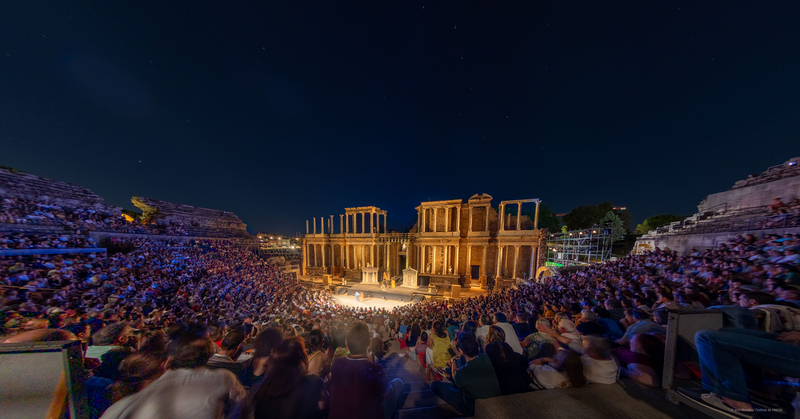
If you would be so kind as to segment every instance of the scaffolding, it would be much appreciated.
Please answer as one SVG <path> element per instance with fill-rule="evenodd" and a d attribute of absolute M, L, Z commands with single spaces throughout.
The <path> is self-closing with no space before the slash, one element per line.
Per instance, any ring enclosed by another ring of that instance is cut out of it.
<path fill-rule="evenodd" d="M 584 266 L 605 261 L 611 256 L 612 238 L 611 229 L 596 227 L 588 229 L 554 233 L 549 234 L 547 238 L 547 253 L 546 266 L 560 267 L 573 266 Z"/>

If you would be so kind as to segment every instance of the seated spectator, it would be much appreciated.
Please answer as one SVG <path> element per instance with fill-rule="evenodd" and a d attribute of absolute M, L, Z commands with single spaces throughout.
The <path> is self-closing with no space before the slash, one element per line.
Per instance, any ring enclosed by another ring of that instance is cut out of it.
<path fill-rule="evenodd" d="M 119 373 L 112 387 L 112 401 L 116 402 L 127 396 L 137 393 L 149 385 L 161 376 L 166 370 L 167 359 L 163 356 L 159 354 L 144 352 L 139 352 L 130 355 L 123 360 L 119 367 Z"/>
<path fill-rule="evenodd" d="M 132 419 L 186 417 L 206 419 L 222 419 L 244 399 L 246 393 L 238 380 L 230 371 L 223 369 L 210 370 L 204 367 L 214 352 L 214 344 L 210 339 L 187 336 L 176 349 L 176 353 L 172 359 L 169 370 L 141 391 L 120 400 L 107 409 L 101 419 Z"/>
<path fill-rule="evenodd" d="M 324 335 L 322 331 L 318 329 L 316 329 L 309 332 L 305 341 L 307 345 L 309 355 L 308 364 L 308 373 L 321 377 L 325 377 L 328 372 L 330 363 L 328 358 L 322 347 L 324 340 Z"/>
<path fill-rule="evenodd" d="M 501 312 L 496 312 L 494 316 L 495 323 L 493 324 L 499 327 L 505 332 L 506 342 L 512 349 L 516 353 L 522 355 L 523 351 L 520 341 L 517 337 L 516 333 L 512 325 L 508 322 L 505 314 Z"/>
<path fill-rule="evenodd" d="M 606 334 L 606 329 L 597 322 L 597 318 L 594 312 L 587 309 L 581 310 L 581 318 L 576 328 L 580 334 L 586 336 L 590 335 L 603 336 Z"/>
<path fill-rule="evenodd" d="M 308 371 L 308 358 L 302 338 L 294 337 L 283 340 L 272 352 L 270 365 L 263 381 L 255 392 L 254 399 L 254 419 L 319 419 L 324 417 L 323 413 L 327 405 L 327 393 L 324 388 L 322 379 Z"/>
<path fill-rule="evenodd" d="M 771 204 L 767 206 L 767 213 L 771 215 L 784 214 L 786 213 L 786 204 L 782 202 L 781 197 L 776 197 Z"/>
<path fill-rule="evenodd" d="M 240 354 L 242 345 L 245 340 L 246 335 L 242 326 L 230 330 L 220 344 L 220 348 L 216 353 L 212 355 L 206 365 L 207 368 L 212 369 L 222 368 L 232 372 L 238 378 L 243 377 L 244 365 L 236 361 Z"/>
<path fill-rule="evenodd" d="M 603 307 L 598 306 L 591 309 L 596 315 L 597 319 L 597 323 L 603 327 L 606 333 L 603 335 L 608 339 L 614 341 L 622 337 L 624 333 L 621 329 L 618 323 L 610 318 L 610 312 Z"/>
<path fill-rule="evenodd" d="M 522 356 L 515 353 L 505 341 L 505 332 L 499 327 L 494 325 L 489 328 L 486 344 L 486 354 L 490 359 L 496 375 L 502 395 L 512 394 L 526 391 L 527 387 L 527 381 L 525 372 L 527 364 Z"/>
<path fill-rule="evenodd" d="M 104 327 L 91 336 L 93 344 L 87 348 L 85 357 L 90 358 L 95 358 L 100 359 L 104 353 L 124 345 L 128 345 L 132 330 L 125 322 L 116 322 Z"/>
<path fill-rule="evenodd" d="M 487 355 L 479 353 L 479 346 L 477 338 L 470 332 L 462 332 L 457 336 L 458 348 L 466 363 L 458 369 L 454 358 L 450 362 L 450 366 L 453 373 L 454 383 L 435 381 L 431 383 L 431 389 L 434 394 L 452 406 L 461 414 L 467 416 L 474 416 L 475 400 L 494 397 L 501 395 L 499 384 L 490 359 Z"/>
<path fill-rule="evenodd" d="M 605 338 L 594 335 L 584 337 L 583 341 L 584 355 L 581 357 L 584 365 L 584 374 L 588 383 L 608 384 L 612 384 L 616 382 L 619 376 L 619 366 L 615 360 L 609 353 L 609 343 Z"/>
<path fill-rule="evenodd" d="M 744 364 L 775 371 L 793 377 L 800 377 L 800 332 L 795 331 L 778 334 L 752 330 L 733 329 L 707 330 L 698 332 L 695 337 L 702 372 L 703 388 L 711 393 L 698 395 L 679 388 L 679 391 L 712 409 L 728 415 L 741 416 L 754 413 L 746 379 Z"/>
<path fill-rule="evenodd" d="M 629 348 L 622 347 L 613 349 L 611 353 L 616 358 L 620 365 L 622 375 L 628 377 L 641 384 L 651 387 L 660 388 L 662 384 L 661 381 L 661 375 L 663 370 L 664 354 L 664 342 L 660 339 L 652 335 L 646 334 L 638 334 L 631 339 Z"/>
<path fill-rule="evenodd" d="M 536 386 L 541 389 L 545 389 L 575 387 L 584 387 L 587 383 L 584 374 L 584 365 L 580 355 L 576 352 L 571 350 L 561 349 L 556 352 L 554 358 L 541 358 L 531 362 L 528 370 Z"/>
<path fill-rule="evenodd" d="M 526 354 L 529 359 L 537 358 L 537 353 L 541 344 L 552 343 L 554 339 L 546 331 L 551 328 L 550 321 L 545 318 L 539 318 L 536 322 L 536 329 L 537 331 L 529 335 L 521 342 L 521 346 L 526 349 Z"/>
<path fill-rule="evenodd" d="M 329 383 L 330 403 L 329 419 L 364 418 L 392 418 L 397 410 L 399 401 L 404 391 L 404 385 L 401 379 L 395 379 L 388 383 L 385 372 L 381 365 L 370 362 L 367 358 L 367 350 L 370 339 L 370 333 L 367 325 L 358 322 L 347 332 L 346 343 L 349 354 L 345 357 L 335 359 L 332 364 Z"/>
<path fill-rule="evenodd" d="M 252 386 L 262 380 L 267 368 L 272 350 L 278 346 L 282 342 L 283 338 L 281 333 L 278 329 L 269 327 L 259 332 L 256 337 L 253 351 L 253 355 L 242 376 L 241 383 L 245 386 Z"/>
<path fill-rule="evenodd" d="M 655 333 L 666 334 L 666 329 L 662 326 L 652 321 L 650 315 L 646 312 L 635 308 L 632 312 L 631 316 L 634 322 L 627 328 L 623 337 L 617 340 L 616 343 L 623 346 L 628 346 L 632 337 L 639 334 L 644 334 Z"/>
<path fill-rule="evenodd" d="M 441 370 L 445 369 L 451 357 L 449 351 L 451 342 L 447 333 L 440 321 L 435 321 L 433 324 L 433 334 L 428 337 L 429 342 L 428 345 L 432 350 L 432 363 L 434 368 Z"/>

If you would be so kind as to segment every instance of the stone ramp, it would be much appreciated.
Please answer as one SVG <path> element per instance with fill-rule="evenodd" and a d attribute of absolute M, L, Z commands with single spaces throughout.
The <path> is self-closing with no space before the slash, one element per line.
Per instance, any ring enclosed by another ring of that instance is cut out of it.
<path fill-rule="evenodd" d="M 578 418 L 595 419 L 668 419 L 674 417 L 654 407 L 642 400 L 631 397 L 620 384 L 606 385 L 595 384 L 582 388 L 557 389 L 517 394 L 477 401 L 475 418 L 484 419 L 573 419 Z"/>

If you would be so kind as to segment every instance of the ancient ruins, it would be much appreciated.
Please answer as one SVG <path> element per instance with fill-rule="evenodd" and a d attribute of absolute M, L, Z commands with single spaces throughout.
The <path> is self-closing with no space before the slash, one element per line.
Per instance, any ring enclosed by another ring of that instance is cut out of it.
<path fill-rule="evenodd" d="M 486 287 L 488 276 L 495 278 L 499 286 L 517 279 L 530 278 L 543 263 L 546 231 L 538 229 L 539 199 L 528 199 L 501 201 L 496 209 L 491 206 L 492 197 L 486 194 L 475 194 L 465 204 L 461 199 L 423 202 L 417 208 L 417 221 L 409 233 L 388 232 L 386 225 L 387 212 L 375 206 L 346 208 L 344 214 L 339 214 L 338 223 L 334 216 L 315 218 L 306 222 L 307 233 L 303 240 L 303 275 L 310 276 L 331 275 L 335 277 L 353 280 L 362 280 L 370 270 L 369 279 L 373 278 L 372 269 L 377 270 L 377 277 L 382 279 L 385 272 L 391 279 L 401 274 L 406 278 L 405 285 L 417 286 L 407 280 L 419 276 L 420 284 L 457 284 L 468 287 Z M 534 220 L 525 215 L 520 216 L 523 204 L 536 205 Z"/>

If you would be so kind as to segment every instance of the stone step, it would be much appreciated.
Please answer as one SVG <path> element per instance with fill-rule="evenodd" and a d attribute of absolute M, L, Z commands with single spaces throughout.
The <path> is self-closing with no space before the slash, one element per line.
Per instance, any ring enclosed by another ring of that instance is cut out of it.
<path fill-rule="evenodd" d="M 437 406 L 420 407 L 416 408 L 404 409 L 399 410 L 396 417 L 398 419 L 453 419 L 463 417 L 454 409 L 448 405 L 435 405 Z"/>
<path fill-rule="evenodd" d="M 407 409 L 423 407 L 428 407 L 447 404 L 439 398 L 429 389 L 409 391 L 406 392 L 405 399 L 402 409 Z"/>

